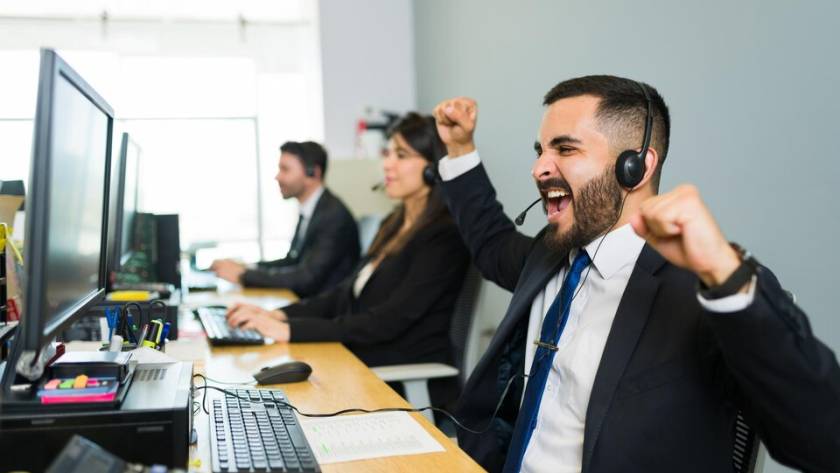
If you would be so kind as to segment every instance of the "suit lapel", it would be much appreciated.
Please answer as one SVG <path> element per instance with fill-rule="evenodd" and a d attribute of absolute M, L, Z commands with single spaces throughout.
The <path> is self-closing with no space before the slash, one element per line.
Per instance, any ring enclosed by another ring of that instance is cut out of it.
<path fill-rule="evenodd" d="M 474 370 L 473 376 L 478 379 L 505 342 L 524 315 L 529 313 L 534 298 L 544 287 L 550 278 L 558 273 L 569 257 L 567 253 L 562 254 L 549 250 L 542 241 L 537 241 L 524 266 L 507 311 L 484 355 Z"/>
<path fill-rule="evenodd" d="M 602 425 L 608 412 L 618 384 L 632 355 L 649 316 L 651 307 L 660 284 L 659 278 L 653 275 L 666 262 L 658 253 L 646 244 L 643 248 L 620 302 L 605 347 L 594 382 L 586 415 L 583 449 L 582 471 L 588 471 Z"/>
<path fill-rule="evenodd" d="M 329 200 L 331 199 L 331 195 L 325 187 L 317 203 L 316 204 L 307 226 L 306 233 L 302 237 L 301 248 L 306 247 L 311 239 L 309 236 L 317 234 L 317 228 L 323 215 L 325 207 L 329 205 Z"/>

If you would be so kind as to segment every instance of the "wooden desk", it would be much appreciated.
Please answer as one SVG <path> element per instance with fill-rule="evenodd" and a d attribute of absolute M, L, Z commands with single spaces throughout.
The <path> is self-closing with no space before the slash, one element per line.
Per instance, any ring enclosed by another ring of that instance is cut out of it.
<path fill-rule="evenodd" d="M 352 407 L 371 409 L 387 407 L 410 407 L 408 403 L 382 381 L 356 357 L 340 343 L 316 343 L 278 344 L 260 347 L 236 347 L 210 348 L 203 338 L 170 343 L 166 351 L 174 357 L 195 362 L 195 373 L 202 373 L 221 381 L 237 382 L 250 380 L 252 374 L 267 365 L 275 364 L 289 357 L 311 364 L 313 372 L 308 381 L 277 386 L 285 391 L 292 403 L 302 411 L 314 413 L 330 412 Z M 323 472 L 392 472 L 397 471 L 438 472 L 478 472 L 484 470 L 420 414 L 412 413 L 412 417 L 419 423 L 445 448 L 445 452 L 395 457 L 322 465 Z M 199 434 L 199 443 L 192 449 L 191 460 L 200 459 L 201 467 L 191 467 L 192 471 L 210 472 L 209 427 L 207 416 L 201 410 L 194 418 L 194 424 Z M 241 296 L 278 296 L 278 291 L 243 290 Z M 183 326 L 188 333 L 193 320 L 184 320 Z M 196 384 L 200 385 L 202 380 L 196 379 Z"/>
<path fill-rule="evenodd" d="M 234 285 L 221 281 L 219 291 L 195 291 L 188 294 L 183 302 L 184 307 L 188 308 L 211 305 L 229 305 L 235 302 L 244 301 L 253 303 L 269 309 L 277 308 L 297 301 L 298 297 L 289 289 L 258 289 L 254 288 L 244 289 L 237 285 Z"/>

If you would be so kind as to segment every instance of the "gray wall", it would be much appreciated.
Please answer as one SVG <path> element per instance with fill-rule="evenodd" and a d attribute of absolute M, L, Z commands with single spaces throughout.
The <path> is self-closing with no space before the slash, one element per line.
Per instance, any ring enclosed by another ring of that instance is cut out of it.
<path fill-rule="evenodd" d="M 657 87 L 671 107 L 673 123 L 671 151 L 664 169 L 663 191 L 685 181 L 697 184 L 729 239 L 741 242 L 777 273 L 784 285 L 795 293 L 810 316 L 815 333 L 836 351 L 840 348 L 840 311 L 835 303 L 840 259 L 835 241 L 840 230 L 840 206 L 834 196 L 840 182 L 840 159 L 836 153 L 840 111 L 840 66 L 837 49 L 840 37 L 840 2 L 727 1 L 687 2 L 659 1 L 559 1 L 415 0 L 415 47 L 419 108 L 428 111 L 440 100 L 457 94 L 477 98 L 480 111 L 477 138 L 481 154 L 509 215 L 514 215 L 536 196 L 529 174 L 541 111 L 541 96 L 558 81 L 587 73 L 609 73 L 643 80 Z M 487 327 L 499 321 L 509 296 L 497 288 L 487 288 L 480 305 Z M 525 231 L 534 234 L 545 221 L 539 211 L 531 213 Z M 789 471 L 773 463 L 764 469 L 768 472 Z"/>
<path fill-rule="evenodd" d="M 366 106 L 402 113 L 416 108 L 412 8 L 412 0 L 318 0 L 319 10 L 323 92 L 325 143 L 332 159 L 353 158 L 356 121 L 362 117 Z"/>

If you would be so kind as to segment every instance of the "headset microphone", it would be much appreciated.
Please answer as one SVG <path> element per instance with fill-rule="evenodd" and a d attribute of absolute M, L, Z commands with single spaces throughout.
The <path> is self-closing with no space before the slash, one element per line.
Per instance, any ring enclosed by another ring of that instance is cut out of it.
<path fill-rule="evenodd" d="M 542 198 L 539 198 L 532 203 L 523 211 L 518 215 L 514 221 L 517 226 L 521 226 L 524 222 L 527 212 L 535 205 L 541 201 L 542 201 Z"/>
<path fill-rule="evenodd" d="M 379 191 L 385 188 L 385 183 L 383 182 L 379 182 L 371 186 L 370 190 L 376 192 L 374 191 Z"/>

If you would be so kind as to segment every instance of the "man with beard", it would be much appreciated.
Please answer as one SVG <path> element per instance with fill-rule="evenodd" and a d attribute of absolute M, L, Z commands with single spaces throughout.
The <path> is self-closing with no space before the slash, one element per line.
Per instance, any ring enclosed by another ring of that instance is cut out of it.
<path fill-rule="evenodd" d="M 482 275 L 514 293 L 511 303 L 487 350 L 469 378 L 457 409 L 459 445 L 489 471 L 568 472 L 707 472 L 732 471 L 737 419 L 746 419 L 778 461 L 809 471 L 840 471 L 840 369 L 832 352 L 813 336 L 805 316 L 780 287 L 774 276 L 738 247 L 729 244 L 693 186 L 682 186 L 658 196 L 659 180 L 668 149 L 670 121 L 666 104 L 654 88 L 614 76 L 588 76 L 562 82 L 547 93 L 532 171 L 549 224 L 533 238 L 518 233 L 503 212 L 472 142 L 477 115 L 476 102 L 462 97 L 445 101 L 435 108 L 439 131 L 449 153 L 438 166 L 451 211 Z"/>

